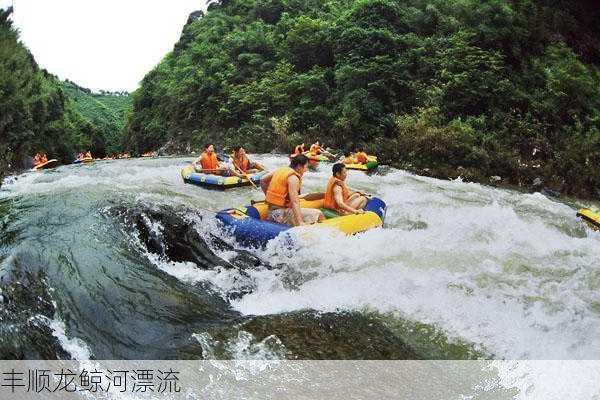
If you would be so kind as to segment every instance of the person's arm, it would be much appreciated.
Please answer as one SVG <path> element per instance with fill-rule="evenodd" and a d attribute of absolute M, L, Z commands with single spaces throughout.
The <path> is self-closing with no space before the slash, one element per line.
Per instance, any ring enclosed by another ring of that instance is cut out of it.
<path fill-rule="evenodd" d="M 288 190 L 290 201 L 290 207 L 294 215 L 294 225 L 297 226 L 303 225 L 305 224 L 303 220 L 300 208 L 299 199 L 299 195 L 300 181 L 298 177 L 293 175 L 288 178 Z"/>
<path fill-rule="evenodd" d="M 273 175 L 273 172 L 270 172 L 261 177 L 260 184 L 262 191 L 266 194 Z"/>
<path fill-rule="evenodd" d="M 340 185 L 336 185 L 333 189 L 334 198 L 338 207 L 348 212 L 356 214 L 364 212 L 362 210 L 358 210 L 351 207 L 346 204 L 345 203 L 343 199 L 342 189 L 338 186 Z"/>

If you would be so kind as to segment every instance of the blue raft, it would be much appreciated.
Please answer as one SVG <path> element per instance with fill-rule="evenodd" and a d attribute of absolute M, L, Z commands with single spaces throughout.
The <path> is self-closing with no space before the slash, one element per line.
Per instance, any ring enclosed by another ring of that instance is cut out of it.
<path fill-rule="evenodd" d="M 216 218 L 224 225 L 229 228 L 238 242 L 248 245 L 263 245 L 267 242 L 277 237 L 283 233 L 294 229 L 295 227 L 266 220 L 269 207 L 263 201 L 246 207 L 226 209 L 217 213 Z M 338 215 L 329 211 L 324 213 L 327 219 L 312 226 L 317 229 L 327 227 L 335 229 L 347 234 L 354 234 L 382 226 L 385 218 L 386 206 L 385 201 L 374 197 L 367 202 L 364 214 L 348 215 Z M 304 208 L 322 208 L 323 199 L 310 201 L 302 200 L 300 206 Z"/>
<path fill-rule="evenodd" d="M 194 166 L 190 165 L 185 167 L 181 171 L 181 176 L 185 183 L 192 184 L 209 188 L 222 190 L 237 187 L 251 185 L 250 180 L 256 185 L 260 185 L 260 178 L 267 172 L 263 171 L 247 175 L 248 178 L 242 178 L 235 176 L 224 176 L 212 174 L 195 172 Z"/>

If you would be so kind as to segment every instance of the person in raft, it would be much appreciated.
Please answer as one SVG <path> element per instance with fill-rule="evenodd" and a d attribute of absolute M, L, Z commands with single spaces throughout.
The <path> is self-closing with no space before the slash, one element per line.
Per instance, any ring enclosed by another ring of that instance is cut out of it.
<path fill-rule="evenodd" d="M 91 152 L 89 151 L 87 151 L 85 155 L 85 158 L 93 158 Z"/>
<path fill-rule="evenodd" d="M 342 163 L 345 164 L 354 164 L 358 163 L 356 159 L 350 151 L 346 151 L 344 154 L 344 155 L 341 160 Z"/>
<path fill-rule="evenodd" d="M 324 200 L 324 208 L 331 210 L 343 215 L 352 214 L 360 214 L 364 213 L 364 208 L 368 200 L 366 195 L 360 192 L 351 190 L 345 183 L 347 176 L 347 171 L 343 163 L 335 163 L 332 168 L 332 175 L 329 180 L 326 188 Z"/>
<path fill-rule="evenodd" d="M 302 143 L 296 146 L 295 146 L 294 150 L 290 156 L 291 157 L 295 157 L 295 156 L 303 154 L 305 151 L 305 145 L 306 144 Z"/>
<path fill-rule="evenodd" d="M 362 148 L 359 148 L 355 155 L 355 156 L 357 163 L 362 164 L 366 164 L 368 161 L 367 155 Z"/>
<path fill-rule="evenodd" d="M 225 163 L 222 166 L 218 161 L 216 153 L 215 153 L 213 144 L 209 143 L 205 145 L 204 150 L 198 158 L 192 163 L 196 171 L 199 172 L 218 175 L 227 176 L 234 175 L 240 177 L 242 176 L 236 172 L 233 167 Z"/>
<path fill-rule="evenodd" d="M 296 226 L 311 224 L 325 220 L 323 213 L 319 209 L 305 208 L 300 208 L 300 192 L 303 174 L 307 171 L 308 159 L 305 155 L 299 155 L 291 158 L 289 167 L 281 167 L 263 176 L 260 182 L 261 188 L 265 194 L 266 198 L 266 202 L 269 206 L 268 215 L 268 219 L 276 222 Z"/>
<path fill-rule="evenodd" d="M 257 162 L 250 161 L 246 154 L 245 149 L 241 146 L 234 147 L 234 152 L 231 156 L 233 165 L 239 172 L 245 175 L 254 173 L 262 171 L 265 169 L 262 165 Z"/>
<path fill-rule="evenodd" d="M 33 159 L 33 163 L 34 167 L 47 162 L 48 161 L 47 157 L 45 153 L 39 152 L 38 154 L 37 152 Z"/>
<path fill-rule="evenodd" d="M 316 156 L 322 154 L 327 157 L 331 158 L 335 156 L 329 152 L 324 148 L 323 147 L 318 140 L 313 144 L 312 144 L 309 150 L 309 155 L 312 156 Z"/>

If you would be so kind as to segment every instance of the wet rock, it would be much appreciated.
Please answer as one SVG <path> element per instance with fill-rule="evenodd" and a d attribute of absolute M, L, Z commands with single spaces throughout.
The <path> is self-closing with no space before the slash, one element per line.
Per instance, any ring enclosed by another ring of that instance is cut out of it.
<path fill-rule="evenodd" d="M 49 322 L 54 318 L 55 310 L 48 286 L 45 281 L 45 275 L 37 268 L 32 268 L 30 263 L 21 261 L 19 257 L 14 257 L 9 265 L 4 264 L 5 272 L 0 281 L 0 291 L 2 299 L 0 310 L 0 359 L 70 359 L 70 354 L 63 349 L 49 326 Z"/>
<path fill-rule="evenodd" d="M 492 183 L 496 183 L 501 181 L 503 179 L 499 176 L 496 175 L 489 177 L 490 182 Z"/>
<path fill-rule="evenodd" d="M 203 269 L 211 269 L 220 267 L 228 269 L 234 268 L 239 270 L 243 275 L 246 268 L 271 268 L 260 261 L 257 257 L 246 251 L 240 250 L 235 250 L 236 254 L 229 262 L 215 255 L 206 241 L 202 238 L 193 225 L 184 219 L 182 215 L 189 215 L 194 212 L 190 210 L 176 210 L 163 206 L 159 209 L 139 207 L 135 208 L 129 208 L 121 206 L 113 207 L 111 213 L 120 217 L 127 226 L 134 226 L 141 242 L 152 253 L 174 262 L 191 262 Z M 210 238 L 212 247 L 222 250 L 232 250 L 231 246 L 216 236 Z"/>
<path fill-rule="evenodd" d="M 333 313 L 319 313 L 312 310 L 292 313 L 252 317 L 236 325 L 214 329 L 206 332 L 214 343 L 230 343 L 237 338 L 240 332 L 246 332 L 254 338 L 253 346 L 259 343 L 278 343 L 277 348 L 273 350 L 289 359 L 418 359 L 419 355 L 382 323 L 374 319 L 357 312 Z M 235 356 L 217 348 L 212 348 L 214 358 L 227 358 Z"/>
<path fill-rule="evenodd" d="M 538 186 L 542 185 L 543 181 L 538 177 L 536 177 L 533 181 L 533 186 Z"/>

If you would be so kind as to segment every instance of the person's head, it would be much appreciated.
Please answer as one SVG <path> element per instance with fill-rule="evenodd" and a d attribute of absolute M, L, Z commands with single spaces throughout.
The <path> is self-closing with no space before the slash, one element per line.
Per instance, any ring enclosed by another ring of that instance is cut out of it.
<path fill-rule="evenodd" d="M 309 161 L 307 157 L 301 154 L 291 158 L 289 166 L 301 175 L 303 175 L 306 170 L 308 166 L 308 161 Z"/>
<path fill-rule="evenodd" d="M 214 151 L 214 147 L 212 143 L 208 143 L 204 146 L 204 150 L 208 153 L 213 153 Z"/>
<path fill-rule="evenodd" d="M 234 154 L 237 156 L 244 156 L 246 153 L 244 148 L 242 147 L 244 146 L 235 146 L 234 149 Z"/>
<path fill-rule="evenodd" d="M 337 163 L 333 165 L 332 169 L 332 173 L 334 177 L 338 179 L 343 181 L 346 179 L 347 175 L 347 170 L 343 163 Z"/>
<path fill-rule="evenodd" d="M 363 148 L 361 147 L 356 150 L 359 152 L 364 152 Z"/>
<path fill-rule="evenodd" d="M 345 157 L 350 157 L 352 156 L 352 152 L 350 151 L 346 151 L 344 154 Z"/>
<path fill-rule="evenodd" d="M 319 146 L 320 145 L 320 141 L 318 140 L 316 140 L 315 143 L 315 145 Z"/>

